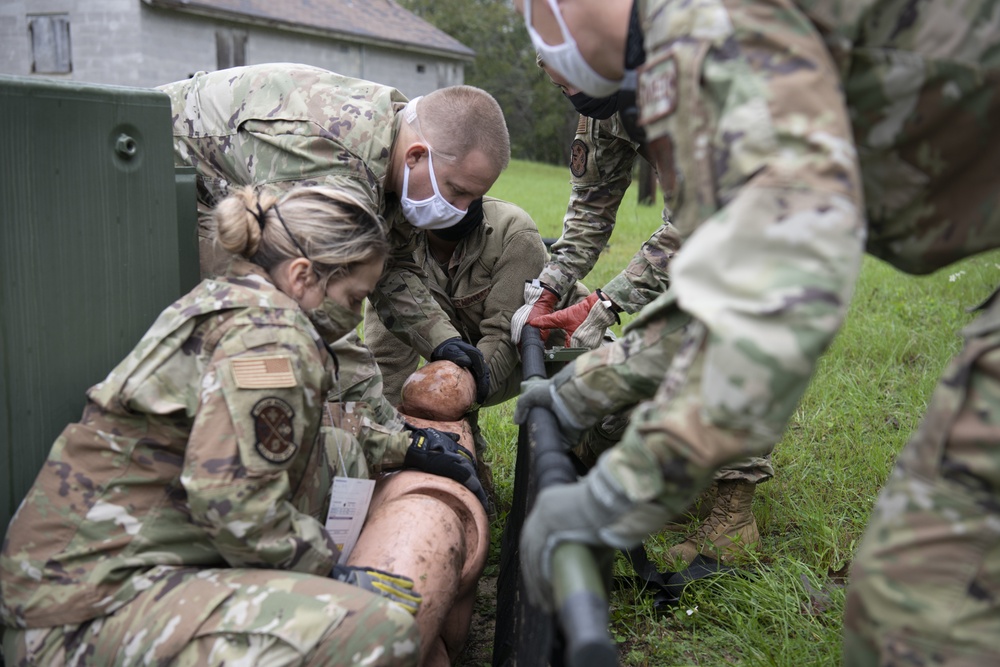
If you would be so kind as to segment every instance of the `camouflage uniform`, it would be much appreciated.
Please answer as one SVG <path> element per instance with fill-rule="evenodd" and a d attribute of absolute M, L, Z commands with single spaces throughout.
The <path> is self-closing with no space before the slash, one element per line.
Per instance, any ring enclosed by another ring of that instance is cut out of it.
<path fill-rule="evenodd" d="M 596 264 L 602 251 L 606 248 L 615 226 L 618 208 L 632 179 L 633 165 L 637 154 L 645 158 L 643 147 L 629 138 L 617 114 L 605 120 L 597 120 L 581 115 L 571 149 L 571 193 L 561 236 L 552 246 L 552 256 L 537 278 L 565 296 L 571 292 L 576 281 L 586 277 Z M 625 269 L 601 289 L 626 312 L 635 313 L 666 290 L 669 284 L 667 271 L 670 260 L 679 248 L 680 239 L 664 212 L 663 223 L 642 246 Z"/>
<path fill-rule="evenodd" d="M 617 353 L 603 352 L 618 368 L 577 360 L 579 375 L 563 385 L 559 396 L 579 414 L 603 413 L 616 402 L 613 393 L 599 389 L 618 376 L 640 373 L 644 347 L 660 347 L 669 327 L 695 317 L 652 401 L 637 408 L 620 445 L 604 456 L 596 467 L 624 491 L 629 507 L 673 513 L 683 510 L 719 466 L 742 456 L 768 451 L 778 439 L 843 318 L 865 249 L 908 272 L 927 273 L 973 253 L 1000 246 L 1000 149 L 999 3 L 994 0 L 907 3 L 883 1 L 774 3 L 742 0 L 639 0 L 647 59 L 639 75 L 639 107 L 673 220 L 685 243 L 671 265 L 671 290 L 644 309 Z M 996 397 L 1000 392 L 993 364 L 998 315 L 995 303 L 980 322 L 967 329 L 968 345 L 940 384 L 928 416 L 880 498 L 853 571 L 846 622 L 847 664 L 994 664 L 1000 661 L 1000 499 Z M 619 507 L 610 509 L 620 529 L 633 514 Z M 658 525 L 651 511 L 646 531 Z"/>
<path fill-rule="evenodd" d="M 235 185 L 251 185 L 285 189 L 301 184 L 324 184 L 343 189 L 371 205 L 390 225 L 391 256 L 386 271 L 371 297 L 381 318 L 392 332 L 427 358 L 440 342 L 459 336 L 431 295 L 423 275 L 413 258 L 418 231 L 404 220 L 397 196 L 386 196 L 386 179 L 391 151 L 401 120 L 398 114 L 408 100 L 395 89 L 304 65 L 281 63 L 236 68 L 209 73 L 199 72 L 193 78 L 159 87 L 171 97 L 176 165 L 196 167 L 200 210 L 210 210 Z M 206 245 L 211 231 L 202 224 L 202 257 L 207 257 L 212 249 Z"/>
<path fill-rule="evenodd" d="M 962 331 L 967 343 L 945 371 L 919 429 L 898 458 L 895 470 L 882 490 L 864 538 L 853 560 L 845 614 L 845 665 L 977 665 L 1000 664 L 1000 465 L 1000 432 L 996 423 L 1000 414 L 1000 300 L 994 296 L 983 314 Z"/>
<path fill-rule="evenodd" d="M 245 262 L 234 262 L 230 275 L 206 281 L 164 311 L 130 355 L 90 391 L 82 420 L 66 427 L 10 525 L 0 558 L 0 611 L 5 625 L 4 650 L 8 664 L 230 664 L 239 659 L 287 664 L 417 664 L 417 638 L 411 615 L 373 594 L 327 578 L 340 552 L 323 527 L 333 476 L 367 477 L 367 466 L 357 440 L 337 425 L 353 406 L 325 409 L 324 398 L 333 383 L 333 362 L 319 336 L 297 304 L 273 286 L 263 271 Z"/>
<path fill-rule="evenodd" d="M 335 342 L 331 347 L 337 362 L 337 372 L 333 387 L 327 397 L 327 401 L 345 406 L 348 410 L 343 412 L 339 425 L 360 441 L 370 474 L 401 467 L 411 440 L 411 433 L 406 430 L 403 417 L 387 399 L 382 375 L 373 352 L 361 342 L 356 331 Z M 401 344 L 396 340 L 395 344 L 398 348 Z"/>
<path fill-rule="evenodd" d="M 631 182 L 636 155 L 651 162 L 646 148 L 629 137 L 619 117 L 617 113 L 607 120 L 597 120 L 581 115 L 571 150 L 571 193 L 561 236 L 552 247 L 552 256 L 539 276 L 540 280 L 565 295 L 575 281 L 588 275 L 607 246 L 614 229 L 618 208 Z M 635 313 L 669 289 L 669 266 L 682 241 L 665 208 L 662 215 L 663 223 L 641 247 L 625 269 L 601 288 L 624 312 Z M 757 483 L 773 477 L 770 454 L 735 461 L 718 472 L 716 479 L 737 480 Z M 620 437 L 627 416 L 623 413 L 589 434 L 587 446 L 593 451 L 581 453 L 586 457 L 598 454 Z M 639 390 L 644 384 L 636 383 L 628 407 L 653 396 L 655 385 L 647 394 Z M 644 373 L 662 366 L 662 361 L 643 368 Z"/>
<path fill-rule="evenodd" d="M 446 267 L 438 263 L 430 252 L 425 235 L 414 257 L 429 277 L 431 290 L 454 327 L 462 333 L 462 339 L 480 348 L 489 367 L 492 387 L 486 405 L 497 404 L 517 395 L 522 378 L 519 353 L 510 336 L 510 317 L 522 303 L 522 287 L 525 281 L 537 276 L 545 261 L 546 251 L 535 224 L 525 212 L 514 204 L 486 197 L 483 204 L 484 219 L 481 225 L 458 243 Z M 385 396 L 392 404 L 399 404 L 402 384 L 418 366 L 420 356 L 415 350 L 401 346 L 369 309 L 365 317 L 365 342 L 375 355 L 385 383 Z"/>

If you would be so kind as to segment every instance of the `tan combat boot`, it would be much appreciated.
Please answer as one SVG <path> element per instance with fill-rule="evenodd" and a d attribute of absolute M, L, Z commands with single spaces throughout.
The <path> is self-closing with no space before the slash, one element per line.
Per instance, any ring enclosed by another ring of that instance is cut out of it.
<path fill-rule="evenodd" d="M 673 522 L 668 522 L 663 529 L 670 532 L 683 532 L 687 531 L 692 521 L 697 520 L 702 523 L 707 520 L 715 504 L 718 486 L 714 481 L 708 488 L 704 490 L 692 504 Z"/>
<path fill-rule="evenodd" d="M 731 563 L 742 549 L 759 542 L 759 532 L 752 511 L 752 500 L 757 484 L 739 480 L 738 481 L 717 481 L 717 493 L 708 518 L 701 523 L 696 533 L 688 537 L 684 542 L 669 549 L 667 553 L 667 562 L 690 564 L 699 553 L 707 557 L 719 560 L 724 563 Z"/>

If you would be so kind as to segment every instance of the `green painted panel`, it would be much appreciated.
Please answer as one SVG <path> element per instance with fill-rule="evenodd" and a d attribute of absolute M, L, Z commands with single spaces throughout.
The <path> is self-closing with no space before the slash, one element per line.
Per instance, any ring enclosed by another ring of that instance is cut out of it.
<path fill-rule="evenodd" d="M 0 381 L 0 526 L 4 526 L 34 479 L 52 443 L 67 423 L 77 420 L 85 403 L 85 390 L 99 381 L 128 353 L 162 309 L 193 284 L 192 267 L 197 267 L 196 242 L 187 242 L 193 229 L 178 226 L 178 201 L 189 190 L 176 181 L 172 158 L 170 111 L 167 96 L 154 90 L 63 82 L 34 78 L 0 76 Z"/>

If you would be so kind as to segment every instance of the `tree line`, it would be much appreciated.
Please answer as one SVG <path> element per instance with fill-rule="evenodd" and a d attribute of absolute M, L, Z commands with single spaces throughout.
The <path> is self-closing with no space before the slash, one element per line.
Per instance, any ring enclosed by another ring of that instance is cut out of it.
<path fill-rule="evenodd" d="M 475 61 L 465 70 L 465 82 L 488 91 L 497 99 L 506 116 L 511 139 L 511 151 L 514 158 L 556 164 L 568 164 L 569 150 L 578 117 L 569 103 L 536 64 L 535 54 L 522 19 L 508 0 L 397 0 L 401 6 L 476 51 Z"/>

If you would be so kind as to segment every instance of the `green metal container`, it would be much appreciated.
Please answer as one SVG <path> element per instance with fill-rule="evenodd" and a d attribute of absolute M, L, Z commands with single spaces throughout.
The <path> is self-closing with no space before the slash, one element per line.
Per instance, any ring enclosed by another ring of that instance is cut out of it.
<path fill-rule="evenodd" d="M 170 107 L 167 96 L 155 90 L 83 84 L 35 78 L 0 76 L 0 481 L 0 527 L 4 528 L 34 479 L 52 443 L 67 423 L 78 420 L 85 403 L 85 390 L 102 379 L 128 353 L 163 308 L 197 283 L 197 240 L 193 174 L 175 174 L 172 155 Z"/>

